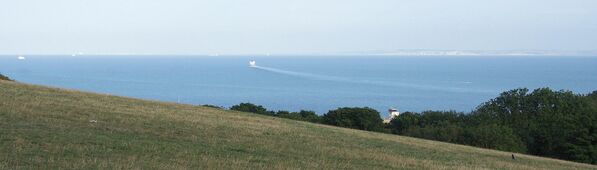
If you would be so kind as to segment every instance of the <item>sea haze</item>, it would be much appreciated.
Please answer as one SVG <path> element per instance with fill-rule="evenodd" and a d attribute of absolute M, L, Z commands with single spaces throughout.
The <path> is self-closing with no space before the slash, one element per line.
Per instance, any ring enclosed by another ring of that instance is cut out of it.
<path fill-rule="evenodd" d="M 420 57 L 376 56 L 267 56 L 256 57 L 246 56 L 221 56 L 215 57 L 197 56 L 26 56 L 26 60 L 18 60 L 16 56 L 0 56 L 0 72 L 20 82 L 147 99 L 194 104 L 208 104 L 228 107 L 243 102 L 249 102 L 259 104 L 273 110 L 285 110 L 296 111 L 300 109 L 313 110 L 320 114 L 339 107 L 358 107 L 367 106 L 377 109 L 384 117 L 389 106 L 404 111 L 443 110 L 470 111 L 483 102 L 495 97 L 506 90 L 522 87 L 530 88 L 547 87 L 554 89 L 567 89 L 577 93 L 588 93 L 597 89 L 597 57 L 531 57 L 497 56 L 461 57 L 429 56 Z M 257 60 L 257 67 L 248 67 L 248 60 Z"/>

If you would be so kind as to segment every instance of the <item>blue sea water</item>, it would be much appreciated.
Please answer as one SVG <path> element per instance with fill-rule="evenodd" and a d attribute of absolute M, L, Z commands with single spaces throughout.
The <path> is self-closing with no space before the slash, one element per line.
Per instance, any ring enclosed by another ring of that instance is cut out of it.
<path fill-rule="evenodd" d="M 313 110 L 321 114 L 339 107 L 358 107 L 367 106 L 377 109 L 385 117 L 387 108 L 394 107 L 402 111 L 445 110 L 470 111 L 480 104 L 499 95 L 502 91 L 522 87 L 533 88 L 548 87 L 555 89 L 566 89 L 578 93 L 587 93 L 597 90 L 597 57 L 524 57 L 502 56 L 466 57 L 427 56 L 423 57 L 407 56 L 265 56 L 258 57 L 244 56 L 221 56 L 217 57 L 197 56 L 27 56 L 26 60 L 17 60 L 17 56 L 0 56 L 0 72 L 20 82 L 147 99 L 194 104 L 209 104 L 228 107 L 243 102 L 249 102 L 262 105 L 269 109 L 297 111 L 301 109 Z M 248 60 L 257 60 L 257 67 L 253 68 L 248 67 Z"/>

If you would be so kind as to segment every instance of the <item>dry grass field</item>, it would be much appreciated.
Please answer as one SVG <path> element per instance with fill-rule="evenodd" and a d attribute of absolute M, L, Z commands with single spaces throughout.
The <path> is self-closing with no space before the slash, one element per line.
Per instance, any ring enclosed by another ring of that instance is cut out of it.
<path fill-rule="evenodd" d="M 517 160 L 511 160 L 511 153 L 386 134 L 348 129 L 246 113 L 197 106 L 151 101 L 38 86 L 5 81 L 0 81 L 0 169 L 339 169 L 597 169 L 597 166 L 526 155 L 516 154 Z"/>

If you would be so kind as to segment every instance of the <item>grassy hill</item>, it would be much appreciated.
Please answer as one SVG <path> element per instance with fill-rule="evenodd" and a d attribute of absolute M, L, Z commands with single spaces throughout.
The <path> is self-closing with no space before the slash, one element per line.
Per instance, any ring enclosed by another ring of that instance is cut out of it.
<path fill-rule="evenodd" d="M 516 154 L 517 159 L 512 161 L 510 153 L 392 135 L 347 129 L 240 112 L 188 105 L 143 100 L 23 84 L 0 80 L 0 169 L 31 168 L 38 169 L 59 168 L 92 169 L 133 169 L 238 168 L 267 168 L 284 169 L 288 168 L 359 169 L 387 169 L 396 168 L 419 169 L 582 169 L 597 169 L 596 166 L 533 156 Z"/>

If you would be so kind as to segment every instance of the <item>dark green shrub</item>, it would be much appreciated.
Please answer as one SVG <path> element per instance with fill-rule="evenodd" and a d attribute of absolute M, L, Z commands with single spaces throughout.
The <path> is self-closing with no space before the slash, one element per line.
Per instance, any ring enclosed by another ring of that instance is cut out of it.
<path fill-rule="evenodd" d="M 202 105 L 200 106 L 213 108 L 219 109 L 223 109 L 224 107 L 213 105 L 207 104 Z"/>
<path fill-rule="evenodd" d="M 383 121 L 380 116 L 378 111 L 371 108 L 366 107 L 362 108 L 355 107 L 353 108 L 345 107 L 334 110 L 331 110 L 323 116 L 323 123 L 331 125 L 350 128 L 371 131 L 376 131 L 380 132 L 384 131 L 383 128 Z"/>
<path fill-rule="evenodd" d="M 302 111 L 298 112 L 296 112 L 280 111 L 276 112 L 276 116 L 283 118 L 286 118 L 295 120 L 306 121 L 316 123 L 320 123 L 322 118 L 313 111 L 300 110 Z"/>
<path fill-rule="evenodd" d="M 0 80 L 12 81 L 14 80 L 12 80 L 8 77 L 0 73 Z"/>
<path fill-rule="evenodd" d="M 273 113 L 272 112 L 268 112 L 267 109 L 260 105 L 256 105 L 251 103 L 240 103 L 239 105 L 235 105 L 230 108 L 232 110 L 240 111 L 244 112 L 248 112 L 260 114 L 267 115 L 273 115 Z"/>

